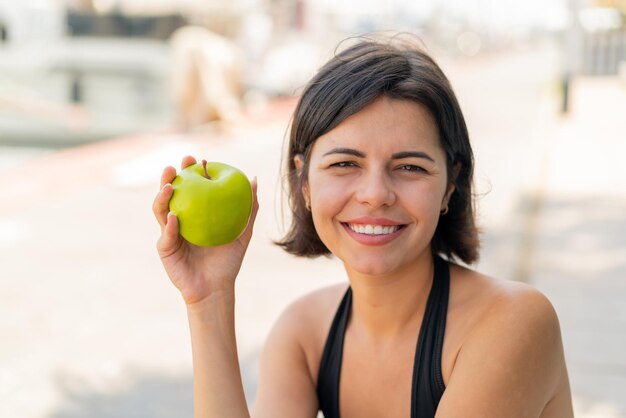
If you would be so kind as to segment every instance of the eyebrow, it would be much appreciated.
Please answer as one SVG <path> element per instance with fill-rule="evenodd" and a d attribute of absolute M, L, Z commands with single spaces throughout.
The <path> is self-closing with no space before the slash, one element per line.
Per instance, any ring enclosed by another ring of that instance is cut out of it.
<path fill-rule="evenodd" d="M 392 159 L 402 159 L 411 157 L 425 159 L 430 161 L 434 163 L 435 161 L 431 156 L 424 152 L 420 151 L 402 151 L 392 155 Z M 334 154 L 345 154 L 354 156 L 360 158 L 365 158 L 366 154 L 360 151 L 354 149 L 348 148 L 334 148 L 324 154 L 323 156 Z"/>

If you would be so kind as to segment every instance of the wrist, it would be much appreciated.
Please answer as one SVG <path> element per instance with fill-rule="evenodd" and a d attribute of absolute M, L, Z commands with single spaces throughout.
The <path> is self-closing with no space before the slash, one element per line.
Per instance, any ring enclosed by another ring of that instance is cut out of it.
<path fill-rule="evenodd" d="M 215 312 L 216 309 L 221 311 L 225 308 L 229 308 L 234 307 L 235 299 L 235 294 L 234 289 L 221 289 L 215 291 L 201 299 L 190 302 L 186 302 L 186 308 L 189 315 L 202 314 L 208 312 Z"/>

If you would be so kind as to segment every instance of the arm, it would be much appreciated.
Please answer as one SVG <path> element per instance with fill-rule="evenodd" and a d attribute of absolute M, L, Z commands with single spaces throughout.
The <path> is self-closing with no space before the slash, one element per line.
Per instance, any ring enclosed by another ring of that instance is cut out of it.
<path fill-rule="evenodd" d="M 525 286 L 506 293 L 488 309 L 460 350 L 449 382 L 437 410 L 436 418 L 469 417 L 500 417 L 521 418 L 540 417 L 546 406 L 556 395 L 560 388 L 567 387 L 567 375 L 558 319 L 550 302 L 540 292 Z M 560 399 L 568 398 L 553 416 L 572 417 L 571 394 L 561 394 Z"/>
<path fill-rule="evenodd" d="M 214 296 L 210 302 L 187 307 L 192 339 L 194 379 L 194 397 L 196 401 L 196 417 L 249 417 L 240 374 L 234 328 L 234 293 L 228 292 Z M 302 299 L 290 306 L 284 311 L 270 332 L 261 355 L 258 389 L 252 415 L 256 418 L 315 418 L 318 411 L 316 389 L 307 365 L 303 344 L 304 339 L 303 330 L 311 329 L 307 323 L 308 317 L 304 312 L 307 303 Z M 201 411 L 212 411 L 205 415 L 201 415 Z M 220 411 L 219 415 L 213 411 Z"/>
<path fill-rule="evenodd" d="M 155 216 L 161 227 L 161 236 L 157 243 L 157 249 L 164 267 L 173 284 L 177 287 L 186 304 L 191 335 L 194 375 L 194 387 L 195 417 L 200 418 L 224 417 L 229 418 L 249 418 L 238 362 L 234 321 L 234 298 L 235 281 L 252 234 L 252 230 L 258 207 L 256 196 L 256 181 L 252 184 L 254 199 L 253 211 L 247 228 L 239 238 L 231 243 L 215 247 L 201 247 L 190 244 L 181 237 L 178 231 L 178 219 L 169 211 L 168 204 L 173 192 L 171 181 L 177 176 L 174 167 L 166 167 L 161 178 L 161 190 L 155 199 L 153 209 Z M 184 157 L 182 169 L 196 162 L 194 157 Z"/>
<path fill-rule="evenodd" d="M 253 181 L 254 205 L 252 216 L 247 229 L 237 241 L 218 247 L 199 247 L 186 243 L 178 233 L 177 217 L 169 213 L 168 203 L 173 191 L 170 183 L 176 175 L 174 167 L 166 167 L 161 178 L 161 190 L 155 199 L 153 209 L 162 231 L 157 247 L 161 260 L 170 279 L 179 290 L 186 303 L 191 336 L 193 360 L 195 417 L 200 418 L 224 417 L 229 418 L 249 418 L 249 414 L 244 393 L 237 353 L 234 318 L 235 290 L 235 280 L 252 234 L 252 229 L 258 208 L 256 197 L 256 183 Z M 304 355 L 302 331 L 307 329 L 306 302 L 298 301 L 285 311 L 271 332 L 261 358 L 261 373 L 255 411 L 255 417 L 313 418 L 317 413 L 317 398 Z M 196 162 L 193 157 L 184 157 L 182 169 Z"/>
<path fill-rule="evenodd" d="M 315 384 L 307 364 L 304 347 L 307 343 L 307 334 L 311 333 L 310 315 L 306 315 L 308 301 L 301 299 L 292 304 L 284 311 L 271 331 L 261 354 L 258 390 L 253 409 L 255 418 L 315 418 L 318 411 L 318 404 Z"/>
<path fill-rule="evenodd" d="M 240 371 L 235 335 L 234 312 L 234 288 L 232 292 L 226 291 L 213 294 L 206 299 L 187 307 L 188 318 L 191 336 L 192 345 L 194 392 L 194 409 L 196 418 L 205 417 L 249 417 Z"/>

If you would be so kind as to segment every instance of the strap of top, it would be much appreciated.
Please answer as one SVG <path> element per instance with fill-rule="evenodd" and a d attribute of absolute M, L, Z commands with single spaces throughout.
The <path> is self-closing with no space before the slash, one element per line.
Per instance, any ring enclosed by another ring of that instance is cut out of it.
<path fill-rule="evenodd" d="M 428 299 L 418 338 L 413 372 L 411 410 L 411 418 L 425 418 L 434 417 L 436 409 L 445 389 L 441 369 L 441 356 L 445 331 L 449 291 L 449 269 L 446 261 L 437 256 L 434 259 L 435 267 L 433 284 Z M 348 288 L 338 308 L 330 329 L 323 352 L 318 376 L 317 391 L 320 409 L 323 413 L 325 418 L 339 418 L 339 387 L 343 348 L 346 326 L 350 315 L 352 298 L 352 289 Z"/>
<path fill-rule="evenodd" d="M 449 270 L 447 262 L 439 257 L 435 257 L 435 268 L 433 284 L 428 300 L 417 343 L 413 374 L 411 412 L 411 418 L 421 418 L 434 417 L 438 404 L 445 390 L 442 374 L 441 359 L 447 316 L 449 292 Z"/>
<path fill-rule="evenodd" d="M 319 403 L 319 408 L 323 413 L 325 418 L 339 418 L 339 387 L 345 331 L 351 308 L 352 296 L 352 289 L 348 288 L 340 304 L 331 326 L 326 342 L 321 361 L 318 375 L 317 392 Z"/>

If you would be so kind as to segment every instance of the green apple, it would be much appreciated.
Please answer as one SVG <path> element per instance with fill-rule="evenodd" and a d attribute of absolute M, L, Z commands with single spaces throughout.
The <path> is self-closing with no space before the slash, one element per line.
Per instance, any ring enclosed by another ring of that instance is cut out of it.
<path fill-rule="evenodd" d="M 246 175 L 238 169 L 223 163 L 215 162 L 208 163 L 204 159 L 201 164 L 195 164 L 181 170 L 172 183 L 174 191 L 169 203 L 169 208 L 178 217 L 180 234 L 190 243 L 201 246 L 219 246 L 236 240 L 246 228 L 252 211 L 253 197 L 251 185 Z"/>

